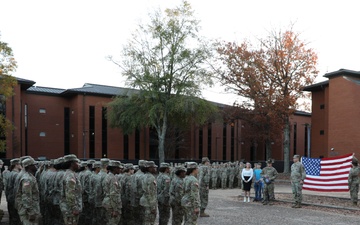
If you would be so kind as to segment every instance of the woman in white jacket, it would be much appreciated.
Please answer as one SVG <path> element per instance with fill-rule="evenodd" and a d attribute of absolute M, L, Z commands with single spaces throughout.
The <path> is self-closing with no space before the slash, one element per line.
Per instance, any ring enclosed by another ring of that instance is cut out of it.
<path fill-rule="evenodd" d="M 243 190 L 245 195 L 244 196 L 244 202 L 250 202 L 250 191 L 252 182 L 253 174 L 253 169 L 251 168 L 251 164 L 248 162 L 247 162 L 245 167 L 242 171 L 241 178 L 242 176 L 243 186 Z"/>

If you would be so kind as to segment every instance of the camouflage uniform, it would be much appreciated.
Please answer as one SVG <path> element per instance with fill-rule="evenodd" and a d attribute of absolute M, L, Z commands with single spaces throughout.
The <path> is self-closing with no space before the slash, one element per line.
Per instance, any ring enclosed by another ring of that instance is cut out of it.
<path fill-rule="evenodd" d="M 21 222 L 25 225 L 35 225 L 39 224 L 39 219 L 41 215 L 40 212 L 40 206 L 39 191 L 37 182 L 35 176 L 28 172 L 25 172 L 19 181 L 19 185 L 16 196 L 16 203 Z M 24 160 L 25 163 L 32 163 L 31 166 L 36 162 L 32 159 Z"/>
<path fill-rule="evenodd" d="M 131 203 L 132 211 L 133 215 L 132 216 L 134 219 L 134 224 L 139 225 L 143 223 L 143 217 L 144 212 L 143 207 L 139 204 L 141 196 L 143 195 L 142 182 L 144 175 L 144 173 L 140 170 L 139 170 L 132 176 L 131 183 L 132 188 L 131 199 Z M 139 160 L 139 167 L 145 166 L 144 165 L 145 161 L 143 160 Z"/>
<path fill-rule="evenodd" d="M 199 184 L 197 178 L 190 174 L 190 175 L 186 176 L 184 180 L 184 195 L 181 201 L 181 204 L 184 208 L 185 214 L 185 221 L 184 225 L 197 225 L 198 213 L 195 212 L 195 210 L 200 208 L 200 207 Z M 197 168 L 197 167 L 196 163 L 190 163 L 192 164 L 188 164 L 188 168 Z"/>
<path fill-rule="evenodd" d="M 181 205 L 181 200 L 184 195 L 184 179 L 181 178 L 175 175 L 171 182 L 170 187 L 170 203 L 172 210 L 172 225 L 181 225 L 183 221 L 184 215 L 184 210 L 182 206 Z M 177 170 L 180 170 L 186 172 L 186 171 L 185 167 L 178 167 Z"/>
<path fill-rule="evenodd" d="M 80 181 L 78 179 L 74 171 L 67 169 L 65 172 L 62 183 L 63 185 L 61 192 L 60 207 L 62 214 L 64 219 L 65 225 L 77 225 L 78 223 L 79 215 L 74 214 L 74 212 L 76 212 L 81 213 L 83 204 L 82 201 L 82 193 Z"/>
<path fill-rule="evenodd" d="M 61 196 L 63 188 L 63 179 L 65 174 L 65 170 L 61 169 L 62 170 L 57 170 L 55 174 L 54 175 L 53 181 L 51 181 L 51 177 L 49 180 L 48 178 L 49 186 L 48 184 L 49 192 L 49 200 L 52 204 L 51 203 L 50 217 L 54 225 L 60 225 L 64 224 L 64 220 L 61 212 L 60 205 Z M 63 163 L 63 159 L 62 158 L 59 163 Z"/>
<path fill-rule="evenodd" d="M 169 204 L 170 197 L 170 193 L 169 193 L 171 178 L 170 180 L 169 174 L 165 173 L 160 173 L 157 178 L 157 195 L 159 214 L 159 225 L 167 225 L 170 218 L 170 202 Z M 160 169 L 161 168 L 170 168 L 170 165 L 166 163 L 161 163 Z"/>
<path fill-rule="evenodd" d="M 234 186 L 234 182 L 236 174 L 236 167 L 235 169 L 234 165 L 231 165 L 229 169 L 229 188 L 231 188 L 231 190 Z"/>
<path fill-rule="evenodd" d="M 154 225 L 157 213 L 157 184 L 154 175 L 149 172 L 146 172 L 143 177 L 142 184 L 143 193 L 139 203 L 144 209 L 144 220 L 142 224 L 145 225 Z M 152 161 L 150 161 L 146 162 L 146 168 L 153 167 L 151 166 L 157 167 Z"/>
<path fill-rule="evenodd" d="M 221 169 L 221 185 L 222 189 L 226 189 L 227 188 L 228 174 L 228 166 L 229 165 L 225 164 L 224 165 Z"/>
<path fill-rule="evenodd" d="M 130 173 L 126 172 L 125 172 L 122 181 L 121 179 L 122 194 L 121 192 L 122 208 L 122 216 L 121 223 L 125 225 L 131 225 L 133 224 L 133 220 L 131 210 L 131 193 L 132 189 L 131 182 L 132 175 Z M 128 170 L 133 169 L 133 165 L 131 164 L 125 164 L 125 170 Z"/>
<path fill-rule="evenodd" d="M 9 173 L 9 174 L 6 180 L 6 185 L 5 190 L 8 207 L 9 219 L 10 225 L 15 225 L 20 224 L 20 219 L 15 208 L 15 190 L 14 185 L 15 187 L 15 181 L 19 173 L 19 170 L 15 169 Z M 13 159 L 10 161 L 11 165 L 16 165 L 20 163 L 20 159 L 16 158 L 18 159 Z"/>
<path fill-rule="evenodd" d="M 201 166 L 200 167 L 199 182 L 200 196 L 200 208 L 201 212 L 200 213 L 200 217 L 209 217 L 209 215 L 205 213 L 205 209 L 207 208 L 209 195 L 210 175 L 210 170 L 211 170 L 210 166 L 204 164 Z M 205 156 L 202 160 L 203 164 L 205 162 L 209 162 L 209 159 L 206 157 Z"/>
<path fill-rule="evenodd" d="M 91 189 L 93 188 L 89 185 L 90 183 L 90 177 L 92 174 L 90 170 L 89 170 L 87 166 L 87 162 L 85 162 L 84 165 L 85 165 L 85 169 L 78 174 L 79 175 L 79 179 L 82 187 L 82 194 L 83 206 L 83 210 L 79 218 L 79 224 L 91 224 L 92 220 L 92 213 L 91 208 L 89 204 L 89 196 L 91 193 Z"/>
<path fill-rule="evenodd" d="M 274 182 L 276 178 L 278 173 L 276 169 L 275 168 L 271 166 L 266 166 L 268 167 L 263 168 L 261 174 L 262 179 L 263 177 L 264 183 L 264 200 L 263 204 L 269 204 L 269 202 L 275 199 L 274 192 Z M 269 182 L 266 181 L 268 180 Z M 270 204 L 272 204 L 271 202 Z"/>
<path fill-rule="evenodd" d="M 302 199 L 302 191 L 303 181 L 304 181 L 306 176 L 305 169 L 302 163 L 298 161 L 298 162 L 292 164 L 291 169 L 291 177 L 290 175 L 291 180 L 291 184 L 294 201 L 294 205 L 298 205 L 295 207 L 299 207 L 301 205 Z M 296 157 L 297 157 L 297 155 L 293 156 Z"/>
<path fill-rule="evenodd" d="M 105 178 L 107 174 L 107 172 L 106 168 L 110 161 L 109 159 L 105 158 L 104 158 L 100 160 L 102 169 L 100 171 L 94 178 L 95 178 L 93 192 L 94 196 L 95 206 L 93 217 L 93 224 L 100 224 L 104 222 L 105 218 L 105 211 L 103 207 L 102 206 L 102 202 L 104 198 L 103 186 L 102 185 Z"/>
<path fill-rule="evenodd" d="M 111 172 L 109 172 L 104 179 L 102 184 L 104 193 L 104 198 L 102 204 L 105 210 L 105 215 L 106 221 L 102 222 L 108 225 L 118 225 L 120 221 L 121 217 L 121 210 L 122 206 L 121 197 L 121 186 L 118 180 L 115 175 Z M 120 162 L 116 161 L 111 161 L 109 165 L 109 166 L 116 167 L 120 167 Z"/>
<path fill-rule="evenodd" d="M 237 168 L 237 180 L 238 184 L 237 182 L 239 188 L 242 189 L 242 180 L 241 176 L 243 168 L 244 168 L 244 165 L 241 161 L 239 165 Z"/>
<path fill-rule="evenodd" d="M 348 179 L 348 183 L 350 191 L 350 196 L 352 201 L 354 205 L 357 205 L 358 199 L 359 183 L 360 179 L 359 177 L 360 173 L 360 169 L 357 165 L 357 162 L 355 167 L 355 165 L 350 169 Z"/>

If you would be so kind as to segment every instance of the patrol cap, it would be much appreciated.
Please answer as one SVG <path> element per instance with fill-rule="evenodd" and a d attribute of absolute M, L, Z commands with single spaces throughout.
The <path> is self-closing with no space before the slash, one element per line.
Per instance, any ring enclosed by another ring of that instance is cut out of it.
<path fill-rule="evenodd" d="M 110 160 L 109 165 L 109 166 L 114 167 L 119 167 L 120 169 L 121 165 L 121 162 L 119 161 L 114 160 Z"/>
<path fill-rule="evenodd" d="M 78 162 L 78 160 L 77 156 L 73 154 L 68 154 L 70 155 L 65 155 L 64 158 L 63 156 L 64 162 L 74 161 Z"/>
<path fill-rule="evenodd" d="M 125 165 L 124 163 L 124 168 L 129 170 L 134 169 L 133 164 L 131 163 L 126 163 Z"/>
<path fill-rule="evenodd" d="M 160 168 L 168 168 L 171 166 L 169 165 L 171 164 L 167 163 L 164 162 L 160 164 Z"/>
<path fill-rule="evenodd" d="M 274 163 L 274 159 L 269 158 L 266 162 L 269 164 L 270 164 Z"/>
<path fill-rule="evenodd" d="M 183 166 L 179 166 L 175 168 L 175 172 L 182 171 L 186 172 L 186 168 Z"/>
<path fill-rule="evenodd" d="M 21 164 L 24 160 L 28 158 L 33 158 L 30 156 L 21 156 L 20 159 Z"/>
<path fill-rule="evenodd" d="M 81 167 L 86 167 L 88 165 L 87 161 L 81 161 L 80 166 Z"/>
<path fill-rule="evenodd" d="M 93 159 L 91 159 L 87 161 L 88 166 L 90 164 L 94 164 L 96 161 Z"/>
<path fill-rule="evenodd" d="M 146 163 L 145 167 L 148 168 L 153 167 L 157 168 L 158 167 L 155 163 L 154 161 L 146 161 Z"/>
<path fill-rule="evenodd" d="M 293 158 L 297 158 L 300 159 L 300 155 L 297 155 L 297 154 L 293 156 Z"/>
<path fill-rule="evenodd" d="M 139 160 L 138 162 L 138 166 L 146 167 L 144 166 L 146 166 L 146 162 L 148 161 L 145 160 Z"/>
<path fill-rule="evenodd" d="M 139 166 L 138 165 L 134 165 L 133 168 L 135 170 L 139 170 Z"/>
<path fill-rule="evenodd" d="M 15 165 L 20 164 L 20 159 L 19 158 L 15 158 L 10 160 L 10 165 Z"/>
<path fill-rule="evenodd" d="M 110 161 L 111 160 L 107 158 L 104 158 L 100 159 L 101 166 L 105 166 L 109 165 Z"/>
<path fill-rule="evenodd" d="M 210 162 L 210 161 L 208 157 L 203 157 L 202 160 L 202 162 Z"/>
<path fill-rule="evenodd" d="M 31 158 L 28 158 L 24 159 L 22 163 L 23 167 L 27 167 L 31 165 L 36 165 L 37 163 L 34 159 L 30 157 Z"/>
<path fill-rule="evenodd" d="M 62 157 L 60 157 L 54 160 L 54 164 L 57 165 L 65 162 L 64 158 Z"/>
<path fill-rule="evenodd" d="M 198 164 L 195 162 L 188 162 L 187 165 L 188 170 L 189 169 L 194 168 L 198 168 Z"/>
<path fill-rule="evenodd" d="M 93 165 L 94 168 L 100 168 L 101 164 L 101 162 L 99 161 L 95 161 L 95 163 Z"/>

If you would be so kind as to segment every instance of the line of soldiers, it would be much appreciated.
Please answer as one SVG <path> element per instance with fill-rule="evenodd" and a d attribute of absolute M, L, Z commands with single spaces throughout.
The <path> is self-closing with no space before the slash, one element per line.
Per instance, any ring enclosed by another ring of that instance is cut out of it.
<path fill-rule="evenodd" d="M 205 157 L 201 166 L 194 162 L 189 162 L 184 165 L 172 166 L 168 163 L 161 163 L 157 174 L 157 165 L 152 161 L 139 160 L 138 165 L 128 164 L 123 164 L 119 161 L 104 158 L 99 161 L 92 160 L 82 161 L 72 154 L 54 160 L 43 162 L 36 162 L 30 155 L 10 160 L 10 169 L 3 172 L 4 188 L 8 206 L 10 225 L 26 224 L 61 225 L 93 224 L 136 225 L 148 225 L 155 224 L 157 212 L 159 212 L 159 224 L 164 225 L 169 223 L 171 212 L 173 225 L 188 224 L 195 224 L 198 216 L 210 216 L 205 213 L 207 205 L 211 169 L 209 165 L 210 161 Z"/>

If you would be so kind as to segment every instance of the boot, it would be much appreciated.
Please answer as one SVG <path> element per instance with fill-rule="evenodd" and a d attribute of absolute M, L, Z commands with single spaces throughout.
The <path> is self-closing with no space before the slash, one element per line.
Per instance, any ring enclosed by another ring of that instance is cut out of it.
<path fill-rule="evenodd" d="M 211 217 L 203 211 L 205 211 L 205 209 L 201 209 L 200 213 L 200 217 Z"/>
<path fill-rule="evenodd" d="M 297 203 L 293 208 L 302 208 L 301 203 Z"/>
<path fill-rule="evenodd" d="M 247 200 L 247 202 L 250 202 L 250 197 L 248 197 Z"/>

